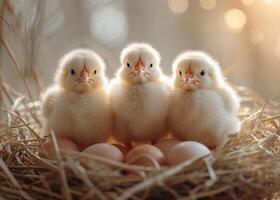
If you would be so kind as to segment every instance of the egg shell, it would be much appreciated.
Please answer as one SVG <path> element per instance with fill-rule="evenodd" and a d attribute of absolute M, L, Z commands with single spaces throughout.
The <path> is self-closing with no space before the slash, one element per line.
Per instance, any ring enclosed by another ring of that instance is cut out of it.
<path fill-rule="evenodd" d="M 149 144 L 151 143 L 148 142 L 134 141 L 133 141 L 132 144 L 133 147 L 144 145 Z"/>
<path fill-rule="evenodd" d="M 123 155 L 120 149 L 115 146 L 111 144 L 103 143 L 97 143 L 99 144 L 95 144 L 88 147 L 84 150 L 82 151 L 85 153 L 98 156 L 117 161 L 122 161 L 123 159 Z"/>
<path fill-rule="evenodd" d="M 130 149 L 121 144 L 116 143 L 112 145 L 116 146 L 120 151 L 121 151 L 123 155 L 126 155 Z"/>
<path fill-rule="evenodd" d="M 184 141 L 186 142 L 182 142 L 174 146 L 168 155 L 168 163 L 171 165 L 175 165 L 185 161 L 191 159 L 195 157 L 199 157 L 211 154 L 211 151 L 204 145 L 200 143 L 192 141 Z"/>
<path fill-rule="evenodd" d="M 43 156 L 52 159 L 56 158 L 55 152 L 54 148 L 53 143 L 52 141 L 46 141 L 46 142 L 42 144 L 39 150 L 39 153 Z M 76 151 L 79 151 L 78 147 L 75 143 L 68 139 L 64 137 L 57 137 L 56 140 L 58 145 L 60 149 Z"/>
<path fill-rule="evenodd" d="M 146 144 L 144 145 L 140 145 L 135 147 L 126 154 L 125 158 L 125 162 L 127 162 L 139 165 L 150 165 L 152 166 L 153 164 L 150 159 L 145 156 L 146 155 L 150 156 L 154 159 L 160 164 L 161 164 L 164 162 L 165 158 L 161 150 L 154 146 L 152 145 Z"/>
<path fill-rule="evenodd" d="M 177 139 L 169 138 L 165 138 L 160 140 L 154 145 L 159 148 L 165 156 L 166 157 L 167 157 L 172 148 L 179 143 L 183 141 L 181 141 Z"/>

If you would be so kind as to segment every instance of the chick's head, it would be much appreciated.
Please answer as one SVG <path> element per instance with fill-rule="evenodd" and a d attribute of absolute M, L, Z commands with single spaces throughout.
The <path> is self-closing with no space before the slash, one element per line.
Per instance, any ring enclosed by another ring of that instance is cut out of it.
<path fill-rule="evenodd" d="M 177 57 L 177 58 L 173 63 L 173 86 L 181 88 L 186 90 L 209 89 L 213 89 L 217 87 L 224 82 L 223 77 L 218 63 L 215 62 L 211 57 L 206 54 L 202 52 L 196 52 L 188 52 L 184 53 Z"/>
<path fill-rule="evenodd" d="M 55 77 L 55 82 L 67 90 L 80 93 L 92 91 L 97 88 L 103 85 L 106 79 L 105 76 L 105 64 L 101 57 L 97 55 L 97 54 L 90 50 L 84 49 L 78 49 L 72 51 L 64 56 L 62 58 L 59 64 L 58 70 Z"/>
<path fill-rule="evenodd" d="M 127 47 L 122 51 L 121 56 L 121 67 L 118 73 L 119 78 L 123 79 L 123 80 L 132 84 L 141 84 L 147 82 L 152 82 L 158 80 L 161 75 L 161 70 L 159 66 L 160 62 L 160 56 L 158 52 L 153 48 L 149 45 L 144 43 L 135 43 L 137 44 L 132 44 Z"/>

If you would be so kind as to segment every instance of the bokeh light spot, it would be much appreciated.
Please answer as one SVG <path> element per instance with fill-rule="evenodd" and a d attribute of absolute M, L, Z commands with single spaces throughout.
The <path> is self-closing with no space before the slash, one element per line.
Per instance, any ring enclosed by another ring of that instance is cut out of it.
<path fill-rule="evenodd" d="M 123 11 L 113 6 L 104 6 L 106 7 L 101 7 L 92 13 L 91 19 L 90 24 L 91 22 L 91 31 L 94 37 L 101 42 L 109 46 L 113 46 L 117 45 L 121 43 L 125 40 L 127 33 L 127 21 Z"/>
<path fill-rule="evenodd" d="M 206 10 L 210 10 L 215 8 L 216 4 L 216 0 L 199 0 L 199 3 L 202 8 Z"/>
<path fill-rule="evenodd" d="M 168 5 L 172 12 L 173 11 L 175 13 L 182 13 L 186 11 L 188 7 L 188 0 L 168 0 Z"/>
<path fill-rule="evenodd" d="M 255 0 L 241 0 L 244 5 L 249 6 L 254 4 L 255 2 Z"/>
<path fill-rule="evenodd" d="M 228 27 L 235 32 L 240 32 L 243 28 L 246 23 L 247 19 L 246 16 L 243 11 L 242 11 L 238 9 L 234 9 L 234 8 L 225 12 L 224 17 L 225 22 Z"/>
<path fill-rule="evenodd" d="M 252 29 L 249 34 L 249 38 L 252 43 L 256 45 L 260 44 L 263 40 L 264 39 L 264 35 L 262 30 L 255 28 L 256 29 Z"/>
<path fill-rule="evenodd" d="M 274 0 L 262 0 L 267 4 L 272 4 Z"/>

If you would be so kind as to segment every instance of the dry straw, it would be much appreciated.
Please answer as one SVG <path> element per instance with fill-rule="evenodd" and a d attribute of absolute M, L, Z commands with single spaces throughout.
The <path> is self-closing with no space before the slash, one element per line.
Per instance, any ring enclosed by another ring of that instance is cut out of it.
<path fill-rule="evenodd" d="M 25 199 L 157 199 L 198 199 L 202 198 L 225 199 L 276 199 L 280 188 L 280 147 L 278 118 L 280 113 L 277 100 L 264 103 L 253 97 L 247 90 L 241 89 L 243 107 L 239 114 L 242 119 L 242 130 L 237 135 L 233 136 L 223 149 L 217 150 L 211 157 L 195 158 L 173 167 L 160 166 L 151 159 L 151 167 L 146 167 L 126 164 L 91 155 L 61 150 L 58 147 L 54 134 L 51 138 L 53 142 L 57 159 L 53 161 L 42 158 L 38 155 L 38 148 L 45 140 L 38 135 L 39 125 L 33 117 L 37 115 L 38 103 L 31 103 L 24 105 L 24 100 L 18 102 L 15 110 L 1 109 L 3 116 L 0 128 L 0 194 L 5 198 L 18 200 L 20 196 Z"/>
<path fill-rule="evenodd" d="M 279 124 L 280 110 L 278 98 L 266 102 L 247 89 L 237 88 L 241 97 L 242 105 L 239 115 L 242 120 L 242 130 L 236 135 L 232 136 L 223 149 L 216 150 L 212 156 L 193 159 L 172 167 L 162 166 L 149 158 L 152 166 L 146 167 L 122 163 L 91 155 L 68 151 L 60 150 L 53 134 L 51 138 L 55 149 L 56 160 L 49 160 L 39 156 L 38 149 L 45 139 L 39 135 L 40 125 L 40 115 L 39 108 L 40 102 L 34 102 L 27 77 L 23 69 L 24 64 L 19 61 L 3 34 L 4 27 L 13 33 L 20 33 L 20 21 L 14 16 L 10 1 L 2 1 L 0 53 L 6 55 L 10 59 L 25 87 L 27 96 L 22 95 L 13 89 L 1 78 L 0 101 L 1 105 L 0 116 L 0 199 L 84 199 L 186 199 L 280 199 L 280 151 Z M 30 63 L 35 83 L 39 84 L 40 80 L 33 66 L 31 57 L 23 63 Z M 33 29 L 32 35 L 33 39 L 40 31 Z M 37 9 L 42 9 L 42 1 L 38 1 Z M 37 20 L 37 29 L 42 28 L 41 21 Z M 34 57 L 34 49 L 30 48 L 32 52 Z M 2 13 L 6 8 L 6 14 Z"/>

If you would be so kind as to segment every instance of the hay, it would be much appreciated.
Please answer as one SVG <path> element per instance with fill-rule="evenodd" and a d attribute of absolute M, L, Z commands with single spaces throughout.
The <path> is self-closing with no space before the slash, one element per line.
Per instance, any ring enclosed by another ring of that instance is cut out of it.
<path fill-rule="evenodd" d="M 1 7 L 0 36 L 0 55 L 5 55 L 10 61 L 18 75 L 17 79 L 21 80 L 27 96 L 22 95 L 10 87 L 4 79 L 3 73 L 0 76 L 0 199 L 97 199 L 230 199 L 280 199 L 280 157 L 279 120 L 280 114 L 279 99 L 265 102 L 250 91 L 243 88 L 238 88 L 243 103 L 239 115 L 242 120 L 242 130 L 231 138 L 223 149 L 216 150 L 211 157 L 195 158 L 173 167 L 161 166 L 152 159 L 150 167 L 131 165 L 81 153 L 60 150 L 53 134 L 52 139 L 55 149 L 57 159 L 53 161 L 45 159 L 39 156 L 38 149 L 46 139 L 39 135 L 41 124 L 39 106 L 41 102 L 33 102 L 37 94 L 29 87 L 33 83 L 39 92 L 42 87 L 41 81 L 35 69 L 38 45 L 38 38 L 42 38 L 42 30 L 46 22 L 43 18 L 44 1 L 37 1 L 36 5 L 33 5 L 36 10 L 36 19 L 29 32 L 25 31 L 24 21 L 19 14 L 17 17 L 13 11 L 11 0 L 3 0 Z M 18 47 L 13 41 L 18 41 L 19 37 Z M 24 52 L 18 52 L 20 48 Z"/>
<path fill-rule="evenodd" d="M 86 154 L 62 150 L 58 148 L 54 135 L 51 138 L 55 147 L 57 160 L 53 161 L 41 158 L 38 153 L 38 147 L 46 140 L 37 133 L 40 127 L 39 121 L 38 102 L 34 103 L 28 102 L 24 97 L 18 97 L 13 106 L 13 110 L 1 110 L 2 116 L 2 122 L 0 128 L 0 195 L 5 198 L 12 199 L 134 199 L 217 199 L 270 199 L 279 197 L 280 183 L 280 146 L 278 118 L 280 113 L 278 98 L 272 101 L 264 102 L 243 88 L 238 88 L 242 99 L 242 108 L 239 113 L 242 120 L 242 131 L 231 138 L 224 148 L 216 151 L 211 157 L 195 158 L 173 167 L 161 166 L 153 161 L 154 164 L 148 167 L 125 164 Z"/>

